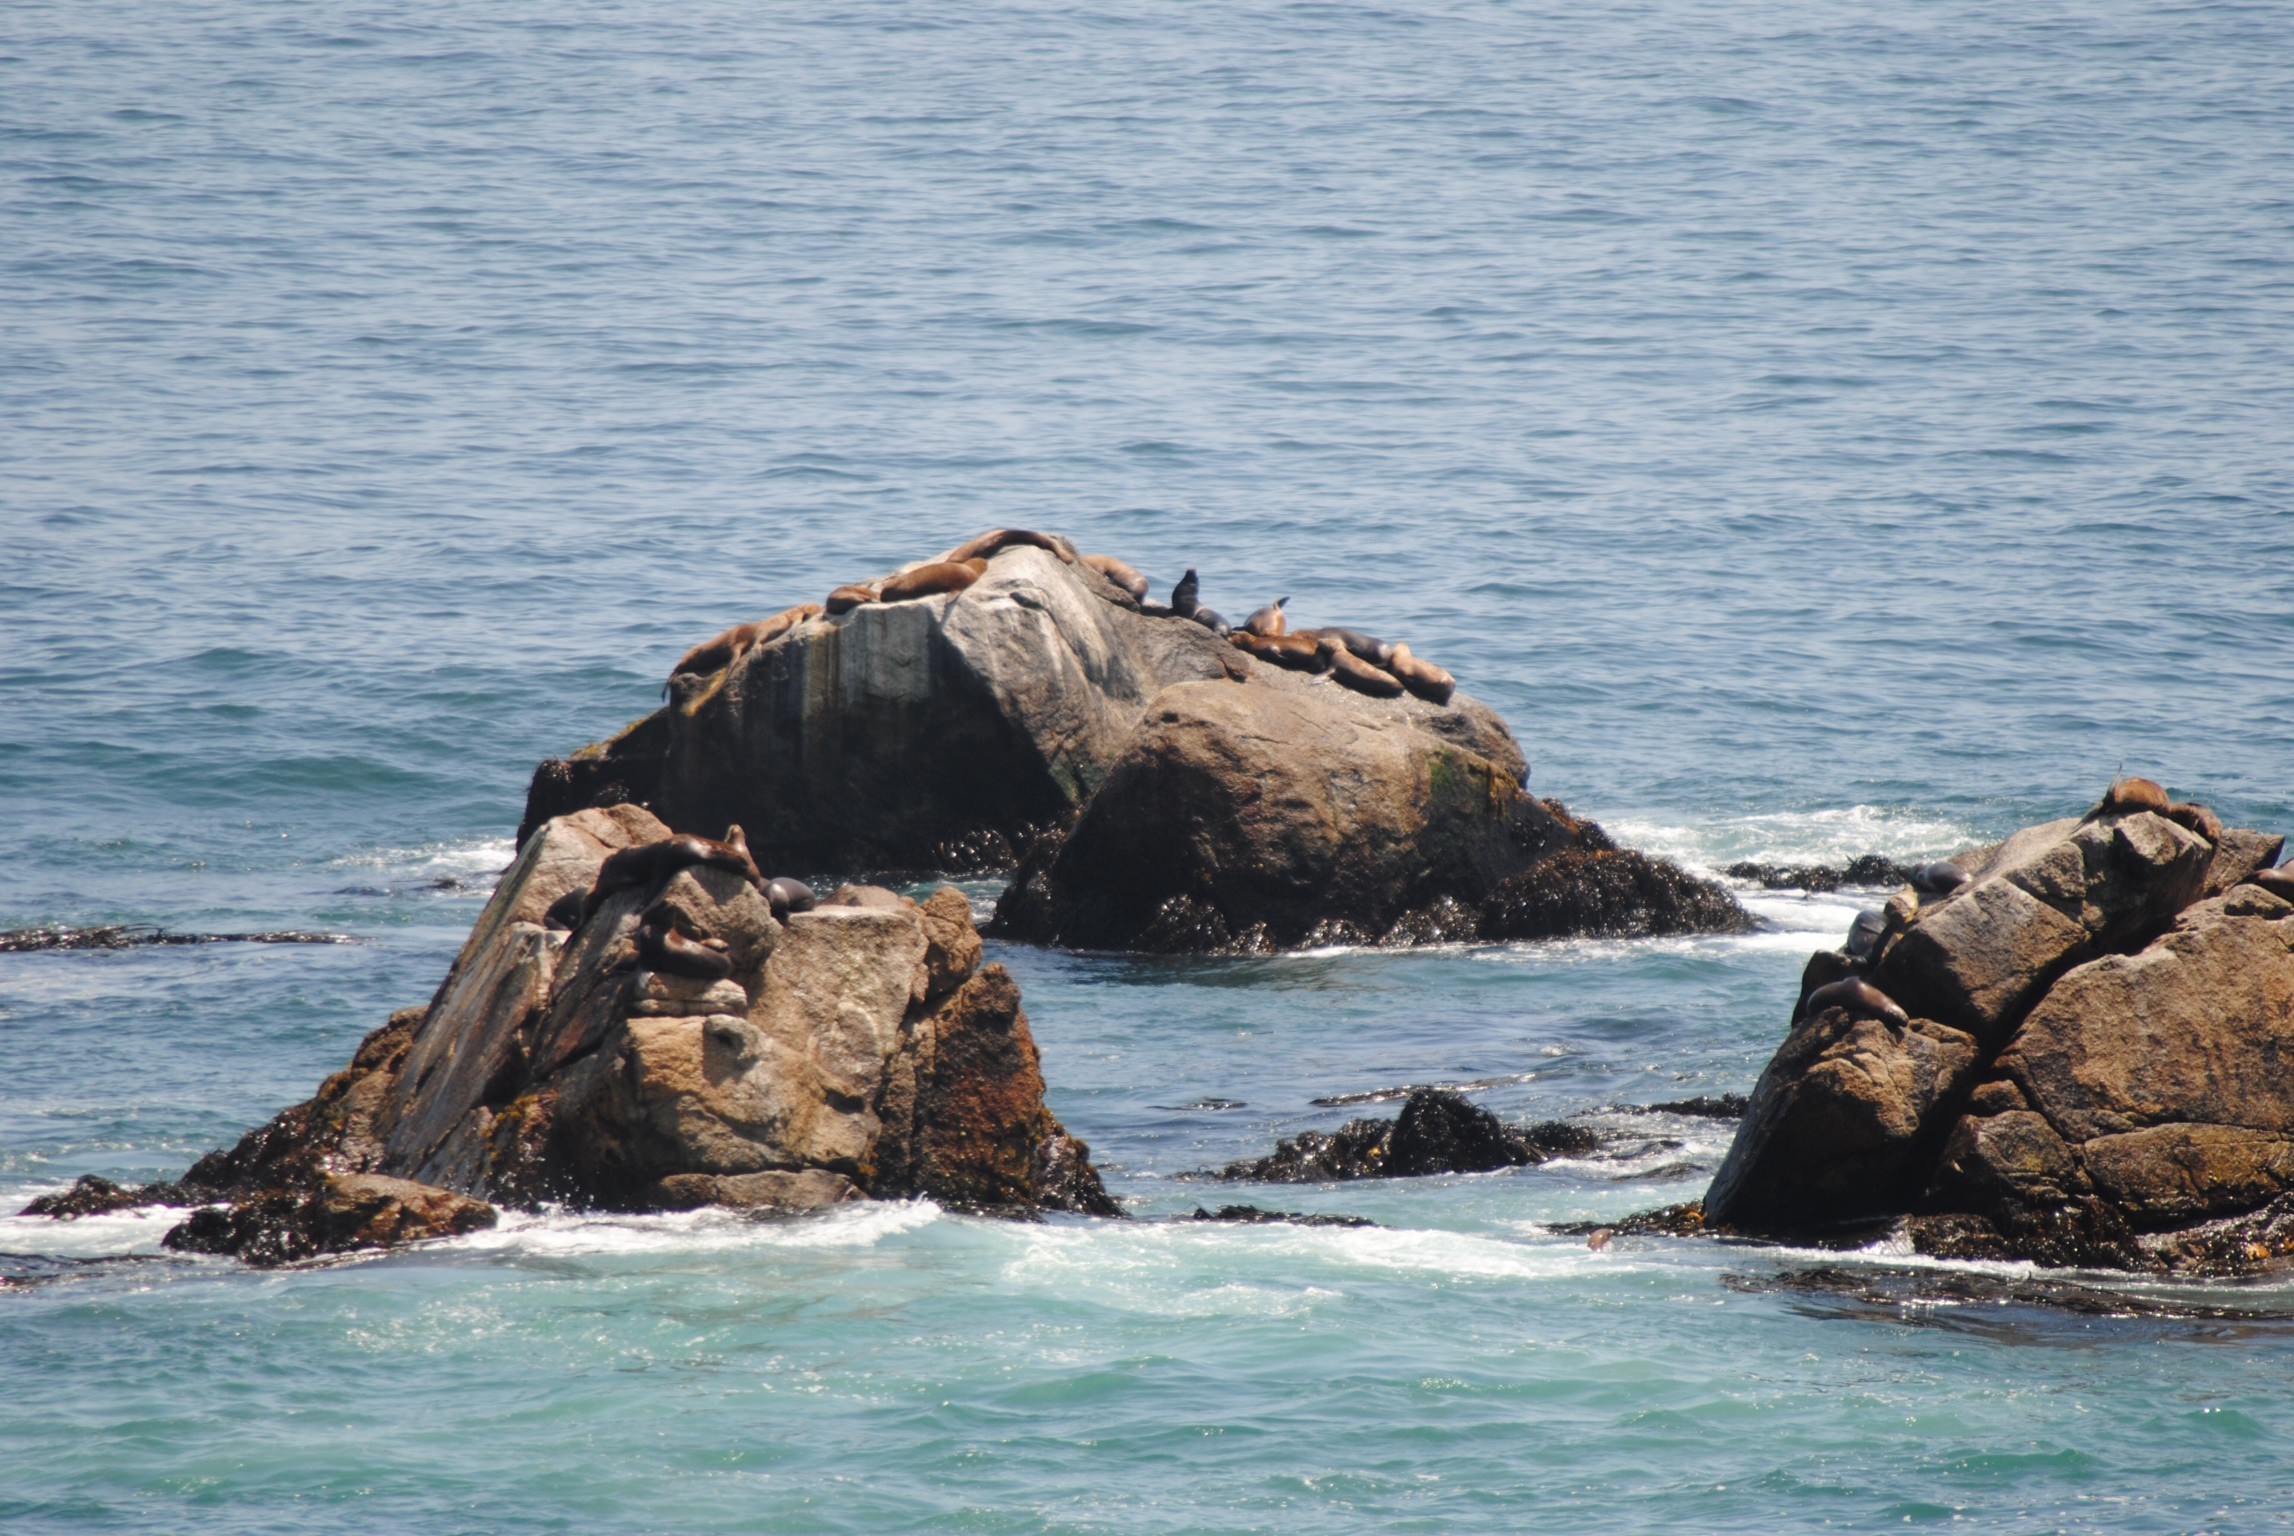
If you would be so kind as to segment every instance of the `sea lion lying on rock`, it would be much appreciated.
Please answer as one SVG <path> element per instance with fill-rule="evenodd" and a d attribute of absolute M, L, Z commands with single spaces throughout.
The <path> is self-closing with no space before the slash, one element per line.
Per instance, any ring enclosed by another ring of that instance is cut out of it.
<path fill-rule="evenodd" d="M 2114 781 L 2108 788 L 2103 798 L 2081 819 L 2091 821 L 2108 816 L 2126 815 L 2146 811 L 2164 815 L 2171 811 L 2171 801 L 2162 786 L 2148 778 L 2130 777 Z"/>
<path fill-rule="evenodd" d="M 823 610 L 828 616 L 839 616 L 855 608 L 879 601 L 879 589 L 873 585 L 845 585 L 834 589 L 825 599 Z"/>
<path fill-rule="evenodd" d="M 1335 642 L 1360 659 L 1382 668 L 1390 661 L 1394 648 L 1392 644 L 1355 630 L 1337 626 L 1325 626 L 1317 629 L 1295 632 L 1314 638 Z"/>
<path fill-rule="evenodd" d="M 960 592 L 972 585 L 987 571 L 987 560 L 975 557 L 970 559 L 927 563 L 889 578 L 882 583 L 879 592 L 879 602 L 893 603 L 946 593 Z"/>
<path fill-rule="evenodd" d="M 622 889 L 656 887 L 682 870 L 699 864 L 738 872 L 762 890 L 766 883 L 748 848 L 741 828 L 736 824 L 729 827 L 723 841 L 685 834 L 617 850 L 605 858 L 582 906 L 581 920 L 594 913 L 608 896 Z"/>
<path fill-rule="evenodd" d="M 942 563 L 961 563 L 974 559 L 986 559 L 1007 548 L 1018 546 L 1039 548 L 1051 553 L 1065 564 L 1076 564 L 1079 558 L 1073 546 L 1064 538 L 1023 529 L 998 529 L 977 537 L 947 553 Z"/>
<path fill-rule="evenodd" d="M 1909 1029 L 1911 1020 L 1901 1007 L 1875 986 L 1859 978 L 1849 977 L 1818 988 L 1806 998 L 1804 1018 L 1813 1019 L 1828 1009 L 1836 1007 L 1878 1018 L 1899 1032 Z"/>
<path fill-rule="evenodd" d="M 1437 704 L 1446 704 L 1454 693 L 1456 686 L 1455 678 L 1444 669 L 1421 660 L 1412 654 L 1408 645 L 1404 643 L 1394 645 L 1385 665 L 1416 696 Z"/>
<path fill-rule="evenodd" d="M 679 932 L 670 916 L 657 907 L 647 912 L 636 933 L 637 959 L 640 967 L 666 975 L 714 981 L 730 976 L 732 965 L 723 940 L 714 938 L 696 941 Z"/>
<path fill-rule="evenodd" d="M 1265 607 L 1255 611 L 1246 618 L 1242 628 L 1253 634 L 1270 638 L 1283 636 L 1287 630 L 1287 619 L 1283 611 L 1284 607 L 1290 599 L 1286 596 Z"/>
<path fill-rule="evenodd" d="M 823 613 L 821 604 L 799 604 L 764 620 L 733 627 L 688 651 L 671 669 L 670 679 L 685 674 L 705 675 L 724 669 L 752 649 L 774 642 L 802 623 Z M 670 683 L 664 682 L 665 693 L 670 690 Z"/>
<path fill-rule="evenodd" d="M 1404 692 L 1404 684 L 1390 673 L 1363 660 L 1347 647 L 1324 636 L 1319 642 L 1322 665 L 1340 685 L 1374 697 L 1395 698 Z"/>
<path fill-rule="evenodd" d="M 1146 577 L 1132 566 L 1115 557 L 1104 555 L 1083 555 L 1082 563 L 1100 574 L 1125 591 L 1136 601 L 1145 601 L 1151 588 Z"/>
<path fill-rule="evenodd" d="M 791 914 L 812 911 L 816 904 L 816 894 L 808 884 L 790 877 L 775 877 L 763 889 L 773 917 L 784 923 Z"/>
<path fill-rule="evenodd" d="M 1260 660 L 1293 670 L 1320 671 L 1327 665 L 1322 646 L 1303 636 L 1266 636 L 1242 628 L 1228 634 L 1229 643 Z"/>

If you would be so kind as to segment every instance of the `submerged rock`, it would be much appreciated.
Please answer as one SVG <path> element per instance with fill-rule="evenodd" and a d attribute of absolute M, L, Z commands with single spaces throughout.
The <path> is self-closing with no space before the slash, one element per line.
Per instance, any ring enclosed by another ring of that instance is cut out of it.
<path fill-rule="evenodd" d="M 2227 828 L 2194 807 L 2173 816 L 2109 800 L 2088 816 L 2028 829 L 1958 863 L 1973 878 L 1937 898 L 1895 901 L 1868 960 L 1819 954 L 1808 968 L 1802 1014 L 1768 1066 L 1703 1206 L 1713 1228 L 1799 1240 L 1860 1223 L 1901 1220 L 1916 1247 L 1933 1255 L 2214 1274 L 2273 1266 L 2294 1243 L 2294 904 L 2252 880 L 2282 852 L 2283 839 Z M 1836 977 L 1862 977 L 1912 1017 L 1905 1026 L 1853 1005 L 1824 1007 Z"/>
<path fill-rule="evenodd" d="M 708 679 L 682 674 L 678 701 L 611 740 L 536 771 L 520 842 L 552 816 L 582 808 L 636 802 L 677 828 L 707 833 L 737 822 L 771 862 L 809 868 L 1018 868 L 995 920 L 998 933 L 1031 942 L 1144 951 L 1254 953 L 1301 946 L 1733 930 L 1751 922 L 1724 889 L 1610 844 L 1598 829 L 1525 792 L 1530 769 L 1501 719 L 1465 695 L 1370 697 L 1320 674 L 1253 659 L 1186 614 L 1152 611 L 1094 570 L 1047 547 L 1021 544 L 990 551 L 984 576 L 963 590 L 903 603 L 868 602 L 806 619 L 735 655 Z"/>
<path fill-rule="evenodd" d="M 498 1215 L 491 1204 L 413 1181 L 372 1175 L 327 1173 L 310 1184 L 266 1191 L 229 1205 L 202 1209 L 164 1235 L 163 1245 L 176 1251 L 231 1256 L 261 1268 L 363 1249 L 391 1247 L 428 1239 L 463 1235 L 495 1226 Z"/>
<path fill-rule="evenodd" d="M 1554 1121 L 1522 1130 L 1507 1126 L 1490 1112 L 1444 1090 L 1412 1091 L 1397 1118 L 1389 1121 L 1357 1119 L 1330 1133 L 1309 1131 L 1281 1142 L 1270 1156 L 1233 1163 L 1215 1173 L 1218 1179 L 1241 1182 L 1315 1182 L 1483 1171 L 1541 1163 L 1553 1157 L 1592 1151 L 1598 1142 L 1593 1132 Z"/>

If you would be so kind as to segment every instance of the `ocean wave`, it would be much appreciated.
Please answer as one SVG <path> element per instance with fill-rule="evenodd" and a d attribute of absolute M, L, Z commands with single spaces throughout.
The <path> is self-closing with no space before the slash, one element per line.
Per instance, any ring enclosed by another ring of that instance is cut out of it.
<path fill-rule="evenodd" d="M 1859 804 L 1842 808 L 1750 814 L 1686 824 L 1629 816 L 1602 819 L 1604 827 L 1621 842 L 1711 876 L 1737 861 L 1789 864 L 1841 864 L 1873 852 L 1903 863 L 1942 857 L 1985 838 L 1959 822 L 1903 809 Z"/>
<path fill-rule="evenodd" d="M 377 870 L 390 879 L 467 889 L 490 884 L 515 860 L 517 849 L 514 839 L 503 837 L 482 837 L 429 844 L 408 848 L 388 847 L 362 851 L 333 860 L 330 867 Z"/>
<path fill-rule="evenodd" d="M 794 1250 L 870 1248 L 887 1239 L 927 1227 L 942 1219 L 941 1208 L 927 1200 L 857 1202 L 795 1219 L 764 1219 L 720 1208 L 641 1215 L 578 1213 L 553 1208 L 534 1214 L 505 1212 L 496 1228 L 452 1241 L 451 1247 L 470 1252 L 502 1252 L 541 1257 L 611 1256 L 760 1249 Z"/>

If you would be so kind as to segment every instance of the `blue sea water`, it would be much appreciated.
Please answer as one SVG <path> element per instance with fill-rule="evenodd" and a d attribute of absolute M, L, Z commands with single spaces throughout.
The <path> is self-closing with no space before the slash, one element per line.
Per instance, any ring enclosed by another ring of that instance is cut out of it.
<path fill-rule="evenodd" d="M 0 921 L 338 930 L 355 944 L 0 956 L 0 1209 L 80 1175 L 163 1176 L 306 1094 L 390 1011 L 427 997 L 504 862 L 530 766 L 638 717 L 693 640 L 1003 524 L 1057 528 L 1237 613 L 1287 592 L 1300 616 L 1406 636 L 1514 723 L 1544 793 L 1691 864 L 1935 854 L 2082 806 L 2123 769 L 2267 829 L 2294 832 L 2294 20 L 2288 5 L 1236 4 L 301 4 L 12 1 L 0 21 Z M 1597 1253 L 1551 1229 L 1698 1194 L 1728 1127 L 1620 1107 L 1748 1088 L 1779 1035 L 1803 955 L 1838 939 L 1858 898 L 1759 893 L 1757 937 L 1164 962 L 997 948 L 1022 983 L 1056 1107 L 1143 1219 L 1239 1197 L 1376 1218 L 1377 1229 L 988 1222 L 897 1204 L 789 1224 L 519 1215 L 484 1237 L 329 1269 L 267 1274 L 158 1256 L 164 1212 L 0 1225 L 0 1527 L 10 1531 L 1773 1530 L 1959 1523 L 2009 1531 L 2249 1530 L 2290 1525 L 2294 1283 L 2121 1288 L 2195 1313 L 2124 1317 L 1941 1298 L 1895 1307 L 1768 1286 L 1813 1255 L 1644 1238 Z M 1589 1116 L 1629 1137 L 1623 1151 L 1500 1175 L 1237 1192 L 1183 1176 L 1364 1111 L 1314 1099 L 1452 1082 L 1507 1117 Z"/>

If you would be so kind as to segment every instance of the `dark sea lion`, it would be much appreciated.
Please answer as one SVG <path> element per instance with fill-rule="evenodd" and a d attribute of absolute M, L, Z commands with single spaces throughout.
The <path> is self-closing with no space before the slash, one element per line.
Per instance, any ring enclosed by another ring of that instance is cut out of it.
<path fill-rule="evenodd" d="M 1342 627 L 1325 626 L 1318 629 L 1294 632 L 1317 638 L 1333 640 L 1341 644 L 1355 656 L 1376 666 L 1384 667 L 1391 658 L 1394 647 L 1389 643 L 1363 633 Z"/>
<path fill-rule="evenodd" d="M 1872 957 L 1886 928 L 1886 916 L 1878 909 L 1863 909 L 1853 921 L 1844 944 L 1844 950 L 1852 959 L 1867 960 Z"/>
<path fill-rule="evenodd" d="M 1838 1007 L 1878 1018 L 1900 1032 L 1908 1028 L 1911 1019 L 1895 1002 L 1868 981 L 1851 977 L 1818 988 L 1805 999 L 1804 1017 L 1813 1019 L 1828 1008 Z"/>
<path fill-rule="evenodd" d="M 1359 658 L 1346 646 L 1325 636 L 1318 640 L 1325 668 L 1339 684 L 1374 697 L 1397 697 L 1405 691 L 1402 682 L 1391 674 Z"/>
<path fill-rule="evenodd" d="M 788 877 L 775 877 L 765 887 L 765 894 L 773 916 L 784 923 L 790 914 L 810 911 L 816 906 L 816 896 L 811 887 L 804 882 Z"/>
<path fill-rule="evenodd" d="M 732 972 L 732 960 L 720 947 L 722 940 L 697 942 L 682 935 L 662 913 L 648 913 L 636 934 L 638 963 L 644 968 L 669 975 L 709 980 L 723 979 Z"/>
<path fill-rule="evenodd" d="M 1414 695 L 1437 704 L 1446 704 L 1456 690 L 1455 678 L 1445 670 L 1415 657 L 1406 643 L 1395 644 L 1385 665 Z"/>
<path fill-rule="evenodd" d="M 975 538 L 949 552 L 941 563 L 959 563 L 976 558 L 986 559 L 1006 548 L 1022 546 L 1044 549 L 1068 564 L 1076 564 L 1078 557 L 1072 545 L 1065 538 L 1021 529 L 998 529 Z"/>
<path fill-rule="evenodd" d="M 1261 636 L 1245 630 L 1234 630 L 1228 636 L 1230 644 L 1260 660 L 1292 670 L 1321 672 L 1328 664 L 1322 646 L 1302 636 Z"/>
<path fill-rule="evenodd" d="M 656 886 L 685 868 L 701 865 L 728 869 L 741 874 L 761 888 L 765 882 L 748 849 L 739 825 L 729 826 L 726 840 L 719 841 L 686 834 L 618 850 L 604 860 L 589 892 L 585 912 L 594 912 L 605 897 L 624 888 Z"/>
<path fill-rule="evenodd" d="M 2193 803 L 2176 803 L 2169 806 L 2165 814 L 2173 821 L 2210 843 L 2220 843 L 2224 834 L 2224 827 L 2219 818 L 2207 807 Z"/>
<path fill-rule="evenodd" d="M 1082 557 L 1083 564 L 1096 571 L 1127 592 L 1136 601 L 1145 601 L 1150 591 L 1150 586 L 1145 576 L 1122 560 L 1112 556 L 1087 554 Z"/>
<path fill-rule="evenodd" d="M 1908 872 L 1909 883 L 1920 893 L 1930 895 L 1946 895 L 1969 882 L 1970 877 L 1966 871 L 1950 861 L 1938 860 L 1917 866 Z"/>
<path fill-rule="evenodd" d="M 1287 619 L 1282 610 L 1290 599 L 1286 596 L 1269 605 L 1251 613 L 1244 622 L 1242 628 L 1254 634 L 1270 638 L 1283 636 L 1287 630 Z"/>
<path fill-rule="evenodd" d="M 1195 568 L 1188 568 L 1174 587 L 1170 603 L 1171 611 L 1178 616 L 1192 618 L 1198 609 L 1199 581 Z"/>
<path fill-rule="evenodd" d="M 2132 777 L 2113 781 L 2102 799 L 2082 820 L 2090 821 L 2104 817 L 2130 814 L 2147 811 L 2165 815 L 2171 808 L 2171 801 L 2162 786 L 2146 778 Z"/>
<path fill-rule="evenodd" d="M 860 606 L 878 601 L 878 589 L 873 585 L 845 585 L 837 588 L 828 595 L 823 604 L 823 612 L 830 616 L 840 615 Z"/>
<path fill-rule="evenodd" d="M 571 931 L 579 928 L 586 914 L 589 892 L 579 888 L 567 892 L 550 905 L 544 916 L 543 927 L 555 931 Z"/>
<path fill-rule="evenodd" d="M 1221 638 L 1227 638 L 1233 633 L 1232 628 L 1222 616 L 1214 610 L 1207 607 L 1198 606 L 1186 617 L 1210 630 Z"/>
<path fill-rule="evenodd" d="M 987 568 L 987 561 L 976 557 L 964 560 L 927 563 L 889 578 L 880 585 L 880 602 L 891 603 L 964 590 L 981 578 Z"/>

